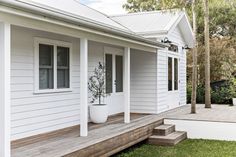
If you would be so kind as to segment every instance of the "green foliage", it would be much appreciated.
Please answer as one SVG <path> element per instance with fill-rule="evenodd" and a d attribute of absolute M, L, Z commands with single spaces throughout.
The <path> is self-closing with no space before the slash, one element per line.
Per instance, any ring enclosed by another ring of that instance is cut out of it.
<path fill-rule="evenodd" d="M 101 98 L 106 96 L 105 89 L 105 66 L 101 63 L 99 61 L 99 65 L 94 69 L 94 74 L 89 78 L 88 85 L 89 92 L 91 93 L 92 98 L 91 103 L 93 103 L 98 99 L 100 105 L 101 103 Z"/>
<path fill-rule="evenodd" d="M 211 95 L 212 103 L 217 104 L 228 104 L 232 105 L 232 98 L 236 98 L 236 79 L 234 78 L 222 85 L 211 90 Z M 201 104 L 205 102 L 205 89 L 203 85 L 198 85 L 197 88 L 197 96 L 196 102 Z M 188 85 L 187 88 L 187 102 L 190 103 L 191 103 L 191 91 L 192 93 L 191 85 Z"/>
<path fill-rule="evenodd" d="M 224 141 L 206 140 L 198 139 L 189 139 L 182 142 L 175 146 L 171 147 L 167 147 L 159 146 L 144 144 L 137 147 L 130 148 L 130 149 L 115 156 L 118 157 L 235 157 L 236 155 L 236 142 Z"/>

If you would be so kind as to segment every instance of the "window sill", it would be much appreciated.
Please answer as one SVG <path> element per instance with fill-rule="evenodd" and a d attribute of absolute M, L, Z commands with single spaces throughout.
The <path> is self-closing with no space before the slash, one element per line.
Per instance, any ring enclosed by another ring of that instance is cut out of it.
<path fill-rule="evenodd" d="M 66 89 L 59 89 L 45 90 L 40 90 L 34 91 L 35 96 L 36 95 L 41 94 L 50 94 L 59 93 L 63 93 L 72 92 L 72 89 L 70 88 Z"/>

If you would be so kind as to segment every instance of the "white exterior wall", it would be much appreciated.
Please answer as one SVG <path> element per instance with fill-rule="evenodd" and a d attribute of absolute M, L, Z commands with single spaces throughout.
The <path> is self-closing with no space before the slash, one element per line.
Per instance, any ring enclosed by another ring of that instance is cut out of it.
<path fill-rule="evenodd" d="M 80 80 L 79 75 L 79 52 L 80 48 L 79 47 L 80 43 L 79 39 L 56 35 L 39 31 L 29 30 L 23 28 L 17 27 L 13 27 L 12 32 L 12 45 L 11 58 L 12 56 L 11 65 L 11 108 L 12 106 L 11 114 L 12 118 L 11 123 L 11 136 L 12 140 L 30 136 L 55 130 L 80 124 L 80 108 L 79 104 L 80 100 L 79 87 Z M 72 61 L 72 65 L 71 84 L 72 90 L 71 92 L 48 94 L 34 94 L 34 49 L 33 45 L 34 41 L 33 37 L 39 37 L 65 41 L 73 44 Z"/>
<path fill-rule="evenodd" d="M 186 81 L 187 74 L 186 67 L 187 65 L 186 50 L 182 48 L 185 47 L 186 44 L 182 35 L 182 33 L 178 25 L 168 36 L 169 40 L 173 41 L 173 42 L 178 44 L 179 52 L 179 94 L 179 102 L 180 106 L 185 105 L 186 105 L 187 101 L 187 89 L 186 91 L 187 85 L 187 79 Z"/>
<path fill-rule="evenodd" d="M 158 66 L 157 73 L 157 111 L 158 113 L 163 112 L 169 109 L 169 107 L 167 103 L 168 89 L 168 69 L 167 71 L 168 66 L 168 62 L 167 51 L 165 50 L 158 50 L 157 55 L 157 68 Z"/>
<path fill-rule="evenodd" d="M 182 106 L 182 105 L 186 105 L 186 93 L 187 95 L 186 88 L 186 82 L 187 84 L 186 77 L 186 51 L 181 48 L 185 46 L 185 42 L 183 38 L 182 34 L 178 26 L 177 26 L 167 36 L 170 41 L 171 41 L 179 47 L 179 54 L 171 53 L 170 57 L 178 57 L 179 59 L 179 86 L 178 91 L 174 91 L 168 92 L 168 50 L 162 49 L 164 50 L 158 50 L 157 59 L 157 68 L 158 66 L 157 73 L 157 83 L 158 81 L 157 90 L 157 104 L 158 108 L 157 109 L 158 113 L 160 113 L 168 110 L 176 106 L 175 104 Z M 164 36 L 160 36 L 159 38 L 158 36 L 158 40 L 164 39 Z M 176 101 L 174 102 L 171 101 Z"/>
<path fill-rule="evenodd" d="M 131 88 L 130 87 L 131 93 L 130 92 L 131 99 L 131 112 L 140 113 L 156 113 L 157 106 L 156 105 L 156 91 L 157 93 L 156 86 L 157 77 L 156 73 L 157 69 L 156 62 L 156 58 L 157 58 L 155 53 L 151 53 L 134 50 L 132 48 L 131 53 L 131 80 L 130 84 Z"/>
<path fill-rule="evenodd" d="M 181 52 L 180 53 L 179 69 L 179 80 L 181 81 L 179 81 L 180 101 L 180 105 L 183 106 L 181 105 L 186 105 L 187 103 L 187 67 L 186 69 L 187 64 L 186 51 L 185 49 Z"/>

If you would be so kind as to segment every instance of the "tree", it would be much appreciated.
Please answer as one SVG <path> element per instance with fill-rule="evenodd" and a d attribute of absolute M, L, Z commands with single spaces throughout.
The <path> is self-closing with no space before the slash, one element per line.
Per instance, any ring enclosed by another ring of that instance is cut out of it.
<path fill-rule="evenodd" d="M 209 36 L 209 7 L 208 0 L 204 0 L 203 2 L 204 6 L 204 26 L 205 48 L 205 108 L 211 108 L 211 95 L 210 78 L 210 53 Z"/>
<path fill-rule="evenodd" d="M 94 68 L 94 74 L 89 78 L 88 87 L 89 91 L 91 94 L 92 98 L 91 103 L 93 103 L 98 99 L 99 106 L 101 103 L 101 99 L 102 97 L 106 97 L 105 86 L 106 88 L 105 83 L 105 66 L 101 63 L 99 62 L 98 66 Z"/>
<path fill-rule="evenodd" d="M 197 85 L 197 42 L 196 37 L 197 29 L 196 18 L 195 3 L 196 3 L 195 0 L 193 0 L 192 3 L 192 15 L 193 27 L 193 31 L 196 43 L 195 46 L 192 51 L 193 64 L 192 71 L 192 87 L 191 104 L 191 113 L 196 113 L 196 101 Z"/>

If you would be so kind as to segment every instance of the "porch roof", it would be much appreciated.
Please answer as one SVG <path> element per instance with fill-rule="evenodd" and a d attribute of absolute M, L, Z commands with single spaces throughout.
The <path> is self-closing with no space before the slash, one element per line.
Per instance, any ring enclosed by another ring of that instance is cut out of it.
<path fill-rule="evenodd" d="M 114 35 L 123 37 L 154 46 L 163 48 L 168 46 L 168 45 L 160 42 L 147 39 L 133 32 L 127 28 L 103 14 L 95 10 L 81 4 L 77 1 L 71 0 L 66 1 L 60 0 L 55 1 L 51 0 L 2 0 L 0 3 L 1 5 L 16 11 L 21 11 L 35 15 L 39 15 L 49 19 L 55 19 L 64 22 L 76 25 L 79 27 L 83 27 L 95 30 L 106 33 L 109 33 Z"/>

